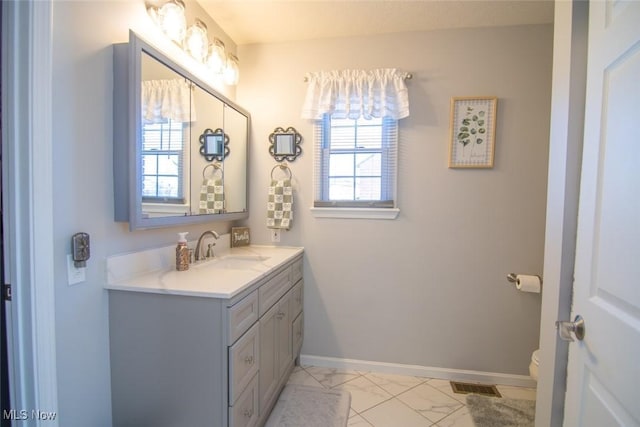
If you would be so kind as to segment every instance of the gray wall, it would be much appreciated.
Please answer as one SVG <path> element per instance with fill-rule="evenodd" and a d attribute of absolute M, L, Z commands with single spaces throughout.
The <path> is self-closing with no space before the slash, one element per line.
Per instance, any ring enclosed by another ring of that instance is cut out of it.
<path fill-rule="evenodd" d="M 303 156 L 290 165 L 295 179 L 294 228 L 282 234 L 282 244 L 305 246 L 305 339 L 302 354 L 512 374 L 526 374 L 532 351 L 538 347 L 541 295 L 518 292 L 504 280 L 507 272 L 542 274 L 543 258 L 553 29 L 550 25 L 440 31 L 288 43 L 240 46 L 241 68 L 238 102 L 253 113 L 251 172 L 251 216 L 252 242 L 269 243 L 269 234 L 264 222 L 269 173 L 275 162 L 268 154 L 268 136 L 276 126 L 293 126 L 303 134 Z M 393 67 L 414 73 L 408 83 L 412 116 L 400 121 L 398 200 L 401 211 L 398 220 L 321 219 L 312 217 L 309 210 L 313 201 L 313 124 L 299 118 L 306 89 L 303 77 L 306 72 L 331 69 Z M 447 169 L 450 100 L 451 96 L 498 96 L 495 168 L 487 170 Z"/>
<path fill-rule="evenodd" d="M 168 245 L 176 241 L 176 231 L 190 231 L 189 239 L 194 239 L 207 228 L 213 228 L 220 232 L 228 230 L 228 223 L 134 232 L 129 232 L 127 223 L 115 223 L 113 219 L 112 150 L 112 43 L 127 42 L 129 27 L 150 39 L 154 33 L 143 2 L 57 1 L 53 5 L 53 122 L 54 223 L 57 369 L 58 380 L 59 420 L 60 426 L 111 426 L 111 414 L 107 291 L 102 289 L 106 279 L 105 262 L 107 255 Z M 92 252 L 86 271 L 86 282 L 71 287 L 67 286 L 66 254 L 70 252 L 70 236 L 80 230 L 91 234 Z M 187 2 L 187 11 L 194 12 L 199 5 Z M 212 22 L 208 22 L 209 30 L 216 28 Z M 225 40 L 229 48 L 234 49 L 235 45 Z M 201 11 L 198 16 L 207 18 Z"/>

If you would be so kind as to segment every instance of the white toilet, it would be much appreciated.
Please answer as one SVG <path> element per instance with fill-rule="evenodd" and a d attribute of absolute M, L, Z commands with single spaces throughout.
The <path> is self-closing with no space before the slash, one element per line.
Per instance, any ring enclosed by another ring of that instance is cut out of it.
<path fill-rule="evenodd" d="M 533 352 L 531 359 L 531 362 L 529 366 L 529 369 L 530 375 L 533 379 L 537 381 L 538 377 L 539 358 L 539 354 L 540 350 L 538 349 Z"/>

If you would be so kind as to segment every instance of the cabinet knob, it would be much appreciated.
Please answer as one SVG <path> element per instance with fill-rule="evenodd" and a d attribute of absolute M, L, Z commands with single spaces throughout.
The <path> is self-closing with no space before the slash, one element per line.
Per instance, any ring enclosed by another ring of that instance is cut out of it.
<path fill-rule="evenodd" d="M 243 413 L 244 416 L 248 418 L 252 417 L 253 413 L 253 410 L 249 409 L 245 409 Z"/>
<path fill-rule="evenodd" d="M 254 363 L 254 357 L 252 356 L 246 356 L 244 360 L 246 364 L 248 364 L 250 365 Z"/>

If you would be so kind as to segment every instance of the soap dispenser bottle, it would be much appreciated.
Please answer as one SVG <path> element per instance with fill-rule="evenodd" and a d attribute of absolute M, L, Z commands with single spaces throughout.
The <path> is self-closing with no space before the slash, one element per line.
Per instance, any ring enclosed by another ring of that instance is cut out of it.
<path fill-rule="evenodd" d="M 189 269 L 189 249 L 187 245 L 186 234 L 187 236 L 188 232 L 178 233 L 178 242 L 176 248 L 176 271 L 184 271 Z"/>

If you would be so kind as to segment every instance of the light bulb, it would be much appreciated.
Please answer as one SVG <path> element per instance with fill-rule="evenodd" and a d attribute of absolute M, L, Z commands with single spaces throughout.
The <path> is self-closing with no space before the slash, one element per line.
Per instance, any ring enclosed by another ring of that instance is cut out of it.
<path fill-rule="evenodd" d="M 226 63 L 226 55 L 225 46 L 223 42 L 219 39 L 215 38 L 213 43 L 209 47 L 209 53 L 207 61 L 207 65 L 210 70 L 215 74 L 222 74 Z"/>
<path fill-rule="evenodd" d="M 225 84 L 230 85 L 236 85 L 239 80 L 239 72 L 238 59 L 234 54 L 229 53 L 226 63 L 226 66 L 224 72 L 224 80 Z"/>
<path fill-rule="evenodd" d="M 208 44 L 207 27 L 200 19 L 196 19 L 196 23 L 188 28 L 184 42 L 184 49 L 194 58 L 200 62 L 204 62 L 208 49 Z"/>
<path fill-rule="evenodd" d="M 157 10 L 157 21 L 162 30 L 170 39 L 179 44 L 181 43 L 184 38 L 186 29 L 186 22 L 184 4 L 181 0 L 172 0 L 165 4 Z"/>

